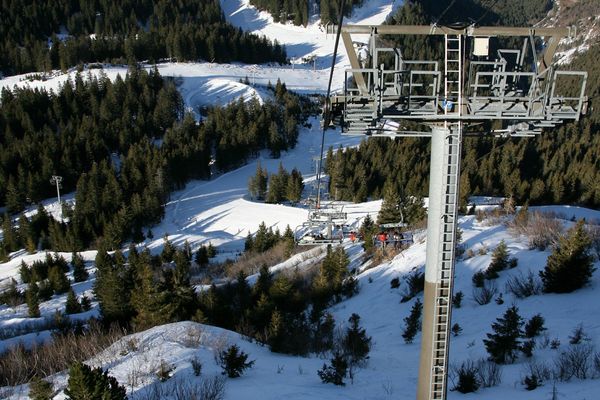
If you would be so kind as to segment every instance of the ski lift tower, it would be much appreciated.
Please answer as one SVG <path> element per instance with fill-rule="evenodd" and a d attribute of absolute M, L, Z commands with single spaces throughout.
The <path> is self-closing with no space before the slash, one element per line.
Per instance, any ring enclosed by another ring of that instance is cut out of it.
<path fill-rule="evenodd" d="M 503 128 L 494 132 L 503 136 L 534 136 L 565 121 L 576 121 L 585 110 L 586 99 L 584 94 L 587 72 L 559 70 L 552 62 L 559 40 L 571 34 L 569 28 L 485 27 L 459 24 L 450 26 L 346 25 L 341 27 L 341 35 L 351 66 L 346 72 L 344 92 L 329 98 L 324 111 L 325 126 L 338 117 L 344 134 L 391 137 L 431 137 L 431 156 L 422 341 L 417 400 L 445 400 L 447 395 L 448 354 L 455 255 L 461 148 L 464 128 L 466 134 L 482 134 L 472 129 L 489 121 L 503 124 Z M 443 45 L 443 60 L 405 60 L 401 49 L 380 46 L 379 35 L 417 35 L 438 37 Z M 369 35 L 369 55 L 366 66 L 360 64 L 352 39 L 353 34 Z M 429 129 L 420 131 L 405 131 L 402 127 L 407 120 L 425 125 Z M 513 40 L 503 42 L 520 43 L 517 49 L 501 49 L 503 36 Z"/>

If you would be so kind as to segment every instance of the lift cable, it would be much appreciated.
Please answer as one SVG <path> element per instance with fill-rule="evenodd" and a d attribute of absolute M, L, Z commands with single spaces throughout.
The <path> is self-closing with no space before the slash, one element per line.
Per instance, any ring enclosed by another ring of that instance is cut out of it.
<path fill-rule="evenodd" d="M 329 78 L 327 93 L 325 99 L 325 104 L 323 114 L 323 122 L 321 143 L 320 152 L 320 158 L 317 173 L 317 190 L 316 209 L 320 208 L 320 200 L 322 173 L 322 168 L 324 151 L 325 131 L 327 128 L 327 123 L 330 117 L 330 105 L 329 105 L 331 90 L 333 75 L 336 61 L 339 42 L 342 28 L 345 0 L 341 0 L 341 6 L 339 10 L 340 14 L 339 16 L 338 31 L 337 31 Z"/>

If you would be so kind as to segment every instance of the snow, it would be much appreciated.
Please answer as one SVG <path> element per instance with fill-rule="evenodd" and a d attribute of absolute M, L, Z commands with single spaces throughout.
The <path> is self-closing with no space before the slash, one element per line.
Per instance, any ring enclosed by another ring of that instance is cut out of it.
<path fill-rule="evenodd" d="M 193 376 L 190 360 L 195 357 L 202 361 L 204 379 L 219 375 L 220 369 L 214 359 L 215 351 L 235 343 L 257 363 L 242 378 L 226 380 L 226 399 L 246 398 L 253 399 L 309 398 L 332 399 L 413 399 L 415 395 L 420 334 L 413 344 L 405 344 L 400 335 L 404 326 L 402 319 L 408 315 L 414 301 L 399 302 L 406 290 L 405 276 L 415 271 L 421 271 L 425 263 L 425 245 L 423 232 L 419 232 L 413 245 L 390 261 L 363 271 L 357 276 L 360 286 L 359 294 L 330 308 L 338 326 L 345 326 L 352 312 L 361 315 L 361 324 L 373 338 L 373 346 L 367 367 L 358 370 L 353 383 L 343 387 L 321 384 L 316 373 L 326 360 L 315 356 L 299 357 L 271 353 L 268 349 L 232 332 L 191 322 L 183 322 L 161 326 L 124 338 L 88 363 L 106 368 L 126 386 L 133 399 L 142 398 L 147 387 L 157 381 L 156 372 L 161 360 L 174 366 L 173 377 L 163 385 L 175 384 L 179 381 L 198 382 L 202 379 Z M 465 216 L 460 219 L 464 247 L 475 251 L 475 257 L 457 261 L 455 291 L 463 291 L 464 295 L 462 307 L 454 310 L 452 320 L 463 328 L 461 335 L 452 338 L 450 360 L 454 366 L 468 359 L 475 360 L 488 357 L 482 341 L 492 324 L 512 303 L 518 306 L 520 315 L 526 320 L 539 313 L 545 318 L 547 340 L 557 338 L 561 343 L 560 349 L 536 348 L 532 359 L 520 357 L 515 364 L 502 366 L 502 383 L 497 387 L 480 389 L 477 395 L 490 399 L 547 399 L 551 386 L 550 381 L 534 392 L 527 392 L 520 383 L 529 361 L 544 362 L 550 366 L 560 352 L 568 348 L 569 335 L 580 322 L 593 344 L 600 341 L 600 324 L 589 316 L 600 315 L 597 288 L 600 283 L 600 276 L 595 274 L 590 285 L 572 294 L 544 294 L 518 300 L 505 290 L 505 283 L 510 277 L 531 271 L 535 274 L 542 269 L 550 251 L 529 250 L 526 238 L 510 234 L 503 221 L 485 220 L 478 222 L 475 216 Z M 518 258 L 518 267 L 500 273 L 500 277 L 494 283 L 504 299 L 504 304 L 478 305 L 472 298 L 472 273 L 488 267 L 493 250 L 502 239 L 506 242 L 511 257 Z M 568 398 L 592 399 L 600 388 L 600 380 L 573 380 L 567 383 L 557 382 L 558 391 Z M 322 250 L 316 248 L 276 266 L 272 270 L 297 267 L 304 261 L 322 257 Z M 361 264 L 361 245 L 345 242 L 344 246 L 352 261 L 351 268 Z M 353 212 L 376 213 L 380 202 L 353 205 Z M 250 201 L 242 204 L 249 220 L 253 214 L 257 224 L 262 215 L 254 215 Z M 550 211 L 568 216 L 571 206 L 553 206 Z M 296 214 L 291 207 L 280 206 L 280 218 L 287 212 L 289 220 Z M 402 283 L 399 289 L 391 289 L 390 280 L 398 276 Z M 596 216 L 597 211 L 578 208 L 579 215 Z M 53 377 L 56 384 L 65 384 L 64 373 Z M 450 391 L 448 399 L 462 399 L 464 395 Z M 139 376 L 136 385 L 127 385 L 133 375 Z M 477 250 L 484 246 L 488 248 L 487 254 L 479 254 Z M 44 305 L 47 314 L 55 303 Z M 37 340 L 43 340 L 48 334 L 42 331 Z M 543 336 L 537 340 L 541 347 L 545 341 Z M 19 339 L 33 340 L 30 334 Z"/>
<path fill-rule="evenodd" d="M 316 57 L 315 66 L 323 72 L 328 72 L 331 65 L 334 50 L 335 40 L 335 34 L 327 34 L 319 19 L 312 19 L 306 27 L 294 25 L 290 23 L 274 23 L 270 14 L 266 12 L 261 12 L 249 4 L 249 0 L 221 0 L 221 4 L 228 22 L 245 30 L 256 34 L 263 35 L 286 46 L 288 56 L 298 63 L 304 58 Z M 354 24 L 379 25 L 403 3 L 399 0 L 372 0 L 364 2 L 363 6 L 354 10 L 352 16 L 344 19 L 344 24 Z M 340 43 L 335 67 L 338 72 L 351 67 L 342 44 Z M 344 74 L 335 74 L 332 87 L 333 91 L 340 90 L 343 86 Z M 353 40 L 366 42 L 367 35 L 354 35 Z"/>

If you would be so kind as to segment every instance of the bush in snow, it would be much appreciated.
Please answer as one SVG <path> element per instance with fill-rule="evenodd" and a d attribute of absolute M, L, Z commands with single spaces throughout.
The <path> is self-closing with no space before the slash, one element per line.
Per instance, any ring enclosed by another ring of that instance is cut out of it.
<path fill-rule="evenodd" d="M 344 386 L 345 382 L 343 381 L 346 376 L 348 368 L 348 363 L 345 357 L 340 353 L 336 352 L 331 360 L 331 364 L 329 365 L 324 364 L 322 369 L 318 370 L 318 374 L 323 383 L 332 383 L 336 385 Z"/>
<path fill-rule="evenodd" d="M 36 375 L 33 379 L 30 384 L 29 398 L 33 400 L 51 400 L 54 396 L 54 392 L 52 383 L 42 379 Z"/>
<path fill-rule="evenodd" d="M 406 302 L 410 300 L 416 296 L 416 295 L 424 290 L 424 286 L 425 280 L 424 273 L 418 272 L 414 272 L 408 276 L 406 281 L 408 286 L 407 290 L 400 302 Z"/>
<path fill-rule="evenodd" d="M 525 389 L 530 391 L 535 389 L 540 386 L 546 381 L 552 378 L 552 371 L 550 367 L 546 364 L 541 362 L 531 362 L 526 365 L 525 374 L 522 383 L 525 387 Z"/>
<path fill-rule="evenodd" d="M 478 287 L 473 288 L 473 299 L 480 305 L 484 305 L 490 303 L 490 302 L 497 292 L 496 285 L 492 282 L 493 283 L 484 283 L 483 287 L 477 288 Z"/>
<path fill-rule="evenodd" d="M 545 331 L 546 329 L 544 326 L 545 319 L 539 314 L 535 314 L 525 325 L 525 329 L 524 333 L 526 338 L 533 338 L 541 334 L 541 332 Z"/>
<path fill-rule="evenodd" d="M 561 381 L 567 381 L 574 377 L 580 379 L 592 378 L 595 367 L 594 362 L 597 357 L 594 353 L 594 345 L 587 343 L 582 344 L 574 345 L 569 346 L 567 350 L 562 351 L 554 361 L 554 378 Z"/>
<path fill-rule="evenodd" d="M 572 333 L 569 337 L 569 343 L 573 345 L 575 345 L 579 344 L 583 341 L 588 342 L 590 341 L 590 339 L 583 329 L 583 325 L 579 324 L 574 328 Z"/>
<path fill-rule="evenodd" d="M 507 281 L 505 286 L 507 291 L 511 293 L 516 297 L 520 299 L 539 294 L 542 292 L 542 286 L 541 282 L 538 277 L 536 277 L 532 271 L 529 271 L 527 276 L 525 276 L 521 273 L 511 276 Z"/>
<path fill-rule="evenodd" d="M 480 380 L 478 376 L 478 369 L 475 363 L 470 360 L 466 360 L 468 361 L 463 362 L 460 367 L 456 368 L 455 373 L 458 380 L 457 384 L 451 389 L 459 392 L 464 394 L 474 392 L 478 390 L 481 385 Z"/>
<path fill-rule="evenodd" d="M 405 326 L 402 336 L 407 344 L 412 343 L 414 338 L 419 330 L 421 326 L 420 321 L 423 307 L 421 301 L 417 299 L 412 308 L 409 317 L 404 318 Z"/>
<path fill-rule="evenodd" d="M 462 291 L 459 291 L 455 293 L 452 299 L 452 303 L 454 308 L 460 308 L 462 304 L 462 302 L 464 295 Z"/>
<path fill-rule="evenodd" d="M 249 355 L 242 351 L 241 352 L 237 345 L 231 345 L 230 347 L 222 351 L 219 355 L 219 362 L 223 370 L 222 374 L 232 378 L 240 377 L 245 371 L 247 369 L 252 367 L 255 361 L 247 361 Z"/>

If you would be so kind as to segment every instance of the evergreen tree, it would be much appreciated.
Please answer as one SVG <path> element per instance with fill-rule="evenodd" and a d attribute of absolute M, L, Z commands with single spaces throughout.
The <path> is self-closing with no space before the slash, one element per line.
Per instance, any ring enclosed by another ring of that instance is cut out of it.
<path fill-rule="evenodd" d="M 197 306 L 197 300 L 195 291 L 190 282 L 190 262 L 186 253 L 185 251 L 178 251 L 175 256 L 175 268 L 170 279 L 166 279 L 167 285 L 168 300 L 166 306 L 169 320 L 174 321 L 180 321 L 190 319 Z"/>
<path fill-rule="evenodd" d="M 332 383 L 339 386 L 345 386 L 344 379 L 347 375 L 348 367 L 348 363 L 345 357 L 340 352 L 336 352 L 331 360 L 331 365 L 324 364 L 322 369 L 318 371 L 318 374 L 323 383 Z"/>
<path fill-rule="evenodd" d="M 508 249 L 506 244 L 503 239 L 499 244 L 494 250 L 492 254 L 492 259 L 490 264 L 485 271 L 486 279 L 495 279 L 499 277 L 498 272 L 499 272 L 507 268 L 509 262 L 509 258 Z"/>
<path fill-rule="evenodd" d="M 487 333 L 488 339 L 484 339 L 483 341 L 492 361 L 502 364 L 506 363 L 510 363 L 514 361 L 521 344 L 520 339 L 523 335 L 522 327 L 524 322 L 522 318 L 518 313 L 518 307 L 512 306 L 504 313 L 503 317 L 498 318 L 492 325 L 493 333 Z"/>
<path fill-rule="evenodd" d="M 25 294 L 26 302 L 28 309 L 28 313 L 29 317 L 36 318 L 40 316 L 39 302 L 38 293 L 39 290 L 37 285 L 35 282 L 31 282 L 28 286 Z"/>
<path fill-rule="evenodd" d="M 19 243 L 17 231 L 13 227 L 11 219 L 9 215 L 5 213 L 2 220 L 3 242 L 4 245 L 9 252 L 13 251 L 18 250 Z"/>
<path fill-rule="evenodd" d="M 568 231 L 566 235 L 560 238 L 559 243 L 548 258 L 544 270 L 539 272 L 542 279 L 544 292 L 565 293 L 569 293 L 582 287 L 588 283 L 595 269 L 593 266 L 593 257 L 590 253 L 590 249 L 591 241 L 588 234 L 585 229 L 583 221 L 579 221 L 575 226 Z"/>
<path fill-rule="evenodd" d="M 167 322 L 169 316 L 165 315 L 166 301 L 166 293 L 162 292 L 155 281 L 152 265 L 146 260 L 142 260 L 136 268 L 136 278 L 133 290 L 131 296 L 131 302 L 135 315 L 133 319 L 133 323 L 138 331 L 147 329 Z"/>
<path fill-rule="evenodd" d="M 72 288 L 67 292 L 67 297 L 65 307 L 65 314 L 74 314 L 79 313 L 82 311 L 81 306 Z"/>
<path fill-rule="evenodd" d="M 83 259 L 79 253 L 73 252 L 72 256 L 71 267 L 73 271 L 73 276 L 74 282 L 82 282 L 87 280 L 89 276 L 88 272 L 85 268 L 85 264 Z"/>
<path fill-rule="evenodd" d="M 174 256 L 176 252 L 176 249 L 170 241 L 169 242 L 168 234 L 165 234 L 163 238 L 163 249 L 161 253 L 161 259 L 163 263 L 169 263 L 173 261 Z"/>
<path fill-rule="evenodd" d="M 418 331 L 420 330 L 421 324 L 420 322 L 422 314 L 422 305 L 421 300 L 417 299 L 414 304 L 408 317 L 404 318 L 405 326 L 402 336 L 407 344 L 412 343 Z"/>
<path fill-rule="evenodd" d="M 295 167 L 290 174 L 288 181 L 287 182 L 286 197 L 292 204 L 299 202 L 302 196 L 302 193 L 304 189 L 304 184 L 302 175 Z"/>
<path fill-rule="evenodd" d="M 363 247 L 365 252 L 369 252 L 374 249 L 374 245 L 373 236 L 377 233 L 377 229 L 370 215 L 367 215 L 363 221 L 359 232 L 363 239 Z"/>
<path fill-rule="evenodd" d="M 257 200 L 264 200 L 266 196 L 267 190 L 268 174 L 266 169 L 262 168 L 260 161 L 258 159 L 256 171 L 255 175 L 250 178 L 248 186 L 248 189 L 251 197 Z"/>
<path fill-rule="evenodd" d="M 63 391 L 69 400 L 127 400 L 125 388 L 118 383 L 118 381 L 100 368 L 92 368 L 80 362 L 75 362 L 69 369 L 69 376 L 67 388 Z"/>
<path fill-rule="evenodd" d="M 402 221 L 402 216 L 400 206 L 400 198 L 393 183 L 389 181 L 384 189 L 384 200 L 378 215 L 377 222 L 380 225 L 390 223 L 397 223 Z"/>
<path fill-rule="evenodd" d="M 124 265 L 116 263 L 108 254 L 101 243 L 95 261 L 97 271 L 94 286 L 94 292 L 99 303 L 101 318 L 108 325 L 114 322 L 125 323 L 131 318 L 132 312 L 130 300 L 131 284 L 127 276 L 128 270 Z"/>
<path fill-rule="evenodd" d="M 69 290 L 70 286 L 70 282 L 63 271 L 60 267 L 55 265 L 49 268 L 48 273 L 48 278 L 51 286 L 55 294 L 61 294 L 65 293 Z"/>
<path fill-rule="evenodd" d="M 247 369 L 252 367 L 255 361 L 247 361 L 248 356 L 245 352 L 241 351 L 237 345 L 233 345 L 219 353 L 219 361 L 223 371 L 222 373 L 230 378 L 240 377 L 245 371 Z"/>
<path fill-rule="evenodd" d="M 367 336 L 365 329 L 359 326 L 360 320 L 360 315 L 353 313 L 349 319 L 350 326 L 347 330 L 345 335 L 342 341 L 342 345 L 348 362 L 350 377 L 353 378 L 353 367 L 357 366 L 361 366 L 366 362 L 371 346 L 371 337 Z"/>
<path fill-rule="evenodd" d="M 197 250 L 195 257 L 195 261 L 200 267 L 208 265 L 209 261 L 207 247 L 203 245 Z"/>
<path fill-rule="evenodd" d="M 54 392 L 52 383 L 42 379 L 36 374 L 30 384 L 29 398 L 33 400 L 51 400 L 54 396 Z"/>

